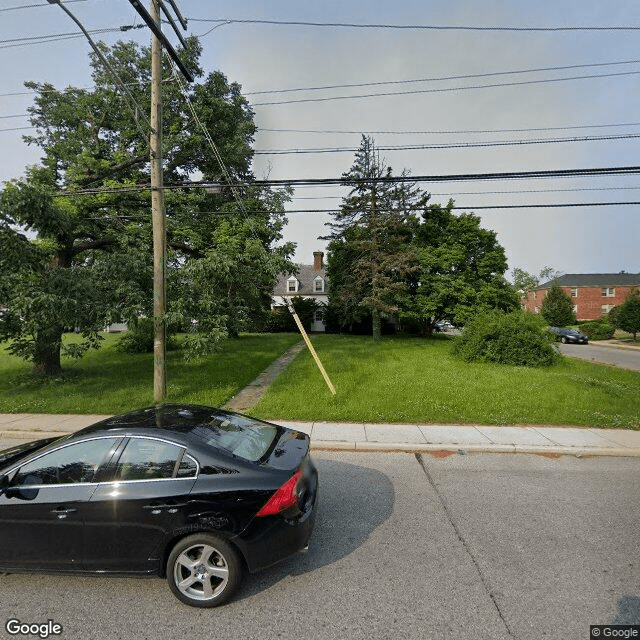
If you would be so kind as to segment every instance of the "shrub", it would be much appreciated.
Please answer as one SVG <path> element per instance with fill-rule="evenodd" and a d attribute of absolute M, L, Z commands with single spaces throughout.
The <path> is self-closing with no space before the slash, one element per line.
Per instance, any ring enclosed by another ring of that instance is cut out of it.
<path fill-rule="evenodd" d="M 635 341 L 637 337 L 637 333 L 640 332 L 640 290 L 633 289 L 619 308 L 616 318 L 617 325 L 620 329 L 633 334 L 633 340 Z"/>
<path fill-rule="evenodd" d="M 560 356 L 553 344 L 554 336 L 546 330 L 544 322 L 534 314 L 519 310 L 506 314 L 496 311 L 480 314 L 467 324 L 461 335 L 455 338 L 452 352 L 467 362 L 477 361 L 522 366 L 549 366 L 559 361 Z"/>
<path fill-rule="evenodd" d="M 138 318 L 134 322 L 130 322 L 128 331 L 121 337 L 117 344 L 117 350 L 130 354 L 145 353 L 152 353 L 154 350 L 155 327 L 153 318 Z M 167 350 L 177 348 L 177 343 L 174 336 L 167 335 L 166 342 L 166 346 Z"/>
<path fill-rule="evenodd" d="M 591 340 L 601 340 L 610 339 L 614 336 L 615 329 L 614 325 L 605 320 L 594 320 L 581 323 L 580 326 L 580 331 L 586 335 Z"/>
<path fill-rule="evenodd" d="M 297 332 L 298 328 L 292 316 L 286 307 L 277 307 L 271 311 L 267 318 L 264 328 L 264 332 Z M 305 330 L 309 332 L 314 319 L 315 313 L 323 306 L 312 298 L 303 298 L 300 296 L 296 296 L 291 299 L 292 305 Z"/>
<path fill-rule="evenodd" d="M 555 282 L 551 286 L 541 305 L 541 315 L 551 326 L 565 327 L 576 322 L 575 314 L 573 311 L 573 302 L 571 297 Z"/>

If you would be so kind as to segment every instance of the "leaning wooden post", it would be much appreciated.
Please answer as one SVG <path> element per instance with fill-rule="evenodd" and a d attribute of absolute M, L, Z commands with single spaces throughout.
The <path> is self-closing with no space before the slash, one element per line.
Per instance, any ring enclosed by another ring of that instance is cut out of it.
<path fill-rule="evenodd" d="M 323 376 L 325 381 L 333 395 L 336 395 L 336 392 L 312 344 L 290 300 L 286 300 L 288 308 L 298 328 L 304 339 L 306 344 Z"/>

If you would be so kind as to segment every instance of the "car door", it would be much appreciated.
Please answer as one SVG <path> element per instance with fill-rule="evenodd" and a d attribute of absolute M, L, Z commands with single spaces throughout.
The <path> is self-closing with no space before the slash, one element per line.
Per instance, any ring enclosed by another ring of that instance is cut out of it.
<path fill-rule="evenodd" d="M 20 467 L 9 472 L 11 480 L 0 497 L 0 567 L 46 570 L 81 570 L 84 508 L 97 486 L 96 474 L 114 453 L 121 438 L 108 437 L 91 439 L 65 445 L 25 461 Z"/>
<path fill-rule="evenodd" d="M 87 513 L 84 544 L 84 565 L 88 570 L 123 572 L 152 572 L 156 570 L 167 540 L 175 531 L 186 524 L 185 508 L 198 471 L 197 461 L 186 453 L 185 447 L 160 439 L 132 436 L 126 443 L 120 456 L 113 464 L 109 480 L 100 483 L 91 497 Z"/>

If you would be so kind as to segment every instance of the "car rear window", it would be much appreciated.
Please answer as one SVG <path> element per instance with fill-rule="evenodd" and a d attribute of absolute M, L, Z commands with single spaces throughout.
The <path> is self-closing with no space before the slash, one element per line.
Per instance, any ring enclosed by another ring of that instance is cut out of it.
<path fill-rule="evenodd" d="M 191 430 L 192 434 L 198 437 L 211 446 L 220 448 L 249 461 L 256 461 L 263 457 L 272 445 L 277 433 L 277 427 L 244 416 L 222 413 L 210 415 L 206 423 L 201 422 Z"/>

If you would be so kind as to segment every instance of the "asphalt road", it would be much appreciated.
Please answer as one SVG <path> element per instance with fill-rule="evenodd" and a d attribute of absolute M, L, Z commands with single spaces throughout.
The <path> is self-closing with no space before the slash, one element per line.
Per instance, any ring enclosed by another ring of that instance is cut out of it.
<path fill-rule="evenodd" d="M 12 637 L 3 628 L 9 618 L 41 623 L 51 619 L 63 626 L 62 638 L 125 638 L 308 639 L 408 639 L 459 640 L 589 638 L 589 624 L 640 623 L 640 553 L 639 530 L 640 460 L 600 458 L 586 459 L 514 455 L 455 455 L 445 458 L 404 454 L 321 454 L 316 455 L 321 477 L 321 503 L 310 551 L 246 580 L 240 594 L 226 606 L 205 611 L 188 607 L 175 600 L 163 580 L 14 574 L 0 577 L 0 596 L 3 637 Z"/>
<path fill-rule="evenodd" d="M 600 363 L 613 365 L 618 367 L 640 371 L 640 350 L 622 349 L 592 344 L 585 345 L 571 344 L 564 344 L 558 343 L 559 349 L 564 355 L 592 361 Z"/>

